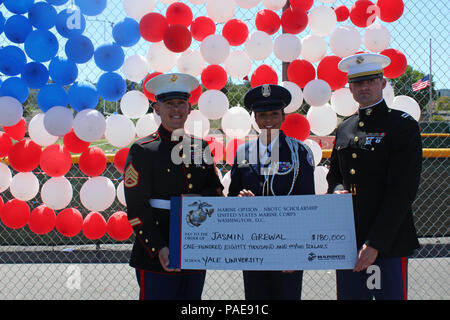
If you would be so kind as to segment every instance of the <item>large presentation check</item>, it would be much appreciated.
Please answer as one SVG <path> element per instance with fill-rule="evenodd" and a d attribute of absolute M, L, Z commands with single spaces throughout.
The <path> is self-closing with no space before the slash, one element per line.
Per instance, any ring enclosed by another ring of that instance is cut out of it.
<path fill-rule="evenodd" d="M 352 269 L 356 263 L 357 254 L 351 194 L 341 195 L 313 195 L 262 197 L 176 197 L 171 199 L 170 240 L 170 267 L 186 269 L 247 270 L 305 270 Z"/>

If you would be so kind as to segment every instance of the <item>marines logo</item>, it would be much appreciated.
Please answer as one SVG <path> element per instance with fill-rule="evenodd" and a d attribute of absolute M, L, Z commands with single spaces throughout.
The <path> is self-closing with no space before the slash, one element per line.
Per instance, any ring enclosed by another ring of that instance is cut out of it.
<path fill-rule="evenodd" d="M 269 84 L 263 84 L 262 87 L 262 95 L 266 98 L 270 96 L 271 94 L 271 89 Z"/>
<path fill-rule="evenodd" d="M 360 63 L 364 62 L 364 58 L 360 56 L 358 58 L 357 56 L 356 63 L 358 64 L 362 64 Z"/>
<path fill-rule="evenodd" d="M 211 217 L 211 216 L 214 211 L 214 209 L 207 209 L 207 207 L 211 207 L 213 206 L 207 203 L 208 202 L 199 201 L 195 201 L 195 202 L 189 205 L 189 207 L 198 207 L 194 210 L 190 210 L 186 217 L 186 220 L 189 225 L 197 227 L 201 225 L 207 218 L 207 217 Z"/>
<path fill-rule="evenodd" d="M 170 79 L 170 82 L 176 82 L 178 78 L 178 76 L 176 75 L 172 75 Z"/>

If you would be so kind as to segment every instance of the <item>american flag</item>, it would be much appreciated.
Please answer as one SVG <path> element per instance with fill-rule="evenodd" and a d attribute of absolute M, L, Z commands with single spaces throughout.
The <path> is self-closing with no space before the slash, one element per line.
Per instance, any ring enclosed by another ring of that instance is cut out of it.
<path fill-rule="evenodd" d="M 412 84 L 412 89 L 414 92 L 422 89 L 426 88 L 426 87 L 431 85 L 430 79 L 430 75 L 427 75 L 418 81 Z"/>

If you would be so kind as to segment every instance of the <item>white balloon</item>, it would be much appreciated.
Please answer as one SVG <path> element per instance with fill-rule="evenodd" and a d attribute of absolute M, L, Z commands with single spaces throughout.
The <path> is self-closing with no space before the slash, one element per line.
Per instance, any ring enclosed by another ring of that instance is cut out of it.
<path fill-rule="evenodd" d="M 320 2 L 325 3 L 333 3 L 337 0 L 319 0 Z"/>
<path fill-rule="evenodd" d="M 321 37 L 329 35 L 333 30 L 337 22 L 337 18 L 335 12 L 331 7 L 325 6 L 317 6 L 311 10 L 308 16 L 308 25 L 312 33 Z"/>
<path fill-rule="evenodd" d="M 10 191 L 13 197 L 20 200 L 24 201 L 28 201 L 32 199 L 36 196 L 39 191 L 39 182 L 36 176 L 31 172 L 18 172 L 12 179 L 10 185 Z"/>
<path fill-rule="evenodd" d="M 235 78 L 242 78 L 246 76 L 250 73 L 252 65 L 251 59 L 249 57 L 246 52 L 238 50 L 230 53 L 227 59 L 225 60 L 224 65 L 226 71 L 229 76 Z"/>
<path fill-rule="evenodd" d="M 249 113 L 244 108 L 240 107 L 234 107 L 227 110 L 227 111 L 223 116 L 221 122 L 221 126 L 226 135 L 231 138 L 235 138 L 242 139 L 246 137 L 250 131 L 251 127 L 251 117 Z"/>
<path fill-rule="evenodd" d="M 199 138 L 203 138 L 207 136 L 209 132 L 210 128 L 210 123 L 208 119 L 198 110 L 192 110 L 188 116 L 186 121 L 184 125 L 184 129 L 186 133 L 194 136 Z"/>
<path fill-rule="evenodd" d="M 226 95 L 222 91 L 216 90 L 208 90 L 203 92 L 199 99 L 198 104 L 199 109 L 201 113 L 207 117 L 208 119 L 213 120 L 219 119 L 225 114 L 229 107 L 229 101 Z"/>
<path fill-rule="evenodd" d="M 113 114 L 107 118 L 106 122 L 105 137 L 110 144 L 118 148 L 122 148 L 127 146 L 135 139 L 136 133 L 135 127 L 133 123 L 130 119 L 123 115 L 117 114 Z"/>
<path fill-rule="evenodd" d="M 352 94 L 348 88 L 342 88 L 333 92 L 331 99 L 331 106 L 336 113 L 344 117 L 349 116 L 353 114 L 358 110 L 359 104 L 354 99 Z"/>
<path fill-rule="evenodd" d="M 151 69 L 158 72 L 164 73 L 168 71 L 173 68 L 176 63 L 177 58 L 177 54 L 169 50 L 162 41 L 157 43 L 152 44 L 149 49 L 146 56 L 148 62 Z"/>
<path fill-rule="evenodd" d="M 198 4 L 202 4 L 207 0 L 189 0 L 189 2 L 191 2 L 193 4 L 200 5 Z"/>
<path fill-rule="evenodd" d="M 259 2 L 262 0 L 235 0 L 236 5 L 240 7 L 245 9 L 249 9 L 254 7 L 259 4 Z"/>
<path fill-rule="evenodd" d="M 285 33 L 278 36 L 275 40 L 273 44 L 273 51 L 276 57 L 280 60 L 284 62 L 291 62 L 299 57 L 302 47 L 300 39 L 296 35 L 288 33 Z"/>
<path fill-rule="evenodd" d="M 1 162 L 0 163 L 0 193 L 3 192 L 9 188 L 12 178 L 11 171 L 7 165 L 5 163 Z"/>
<path fill-rule="evenodd" d="M 317 166 L 314 171 L 315 192 L 315 194 L 325 194 L 327 193 L 328 185 L 326 178 L 327 175 L 329 170 L 325 167 L 323 166 Z"/>
<path fill-rule="evenodd" d="M 391 106 L 394 100 L 395 96 L 394 90 L 393 89 L 389 81 L 386 82 L 386 86 L 383 90 L 383 97 L 385 101 L 388 106 Z"/>
<path fill-rule="evenodd" d="M 153 11 L 156 5 L 156 0 L 123 0 L 123 7 L 126 14 L 130 17 L 138 21 L 140 21 L 140 20 L 144 15 Z"/>
<path fill-rule="evenodd" d="M 18 123 L 21 119 L 23 115 L 23 106 L 18 100 L 13 97 L 8 96 L 0 97 L 0 126 L 12 126 Z"/>
<path fill-rule="evenodd" d="M 177 0 L 158 0 L 161 2 L 165 4 L 168 4 L 169 5 L 173 3 L 179 1 Z"/>
<path fill-rule="evenodd" d="M 230 51 L 230 46 L 228 42 L 222 35 L 218 34 L 213 34 L 206 37 L 202 42 L 200 46 L 200 50 L 201 54 L 205 61 L 211 64 L 221 64 L 226 60 L 229 55 Z"/>
<path fill-rule="evenodd" d="M 288 89 L 291 95 L 291 101 L 289 105 L 284 108 L 284 112 L 286 113 L 290 113 L 294 112 L 300 108 L 303 102 L 303 94 L 301 89 L 296 83 L 288 81 L 283 81 L 280 85 L 287 89 Z"/>
<path fill-rule="evenodd" d="M 98 212 L 103 211 L 110 207 L 114 201 L 116 196 L 116 191 L 114 185 L 110 179 L 106 177 L 102 176 L 98 176 L 89 178 L 83 185 L 80 190 L 80 199 L 83 206 L 87 209 L 91 211 L 96 211 Z"/>
<path fill-rule="evenodd" d="M 126 58 L 122 66 L 122 70 L 125 76 L 125 78 L 131 81 L 138 82 L 142 81 L 148 74 L 149 66 L 147 59 L 141 55 L 136 54 Z"/>
<path fill-rule="evenodd" d="M 67 178 L 63 177 L 52 177 L 43 184 L 41 191 L 41 199 L 43 203 L 47 206 L 55 210 L 59 210 L 67 207 L 70 203 L 72 199 L 73 195 L 73 189 L 71 184 Z"/>
<path fill-rule="evenodd" d="M 273 46 L 272 39 L 267 33 L 258 30 L 251 33 L 245 43 L 245 50 L 249 57 L 254 60 L 262 60 L 268 57 L 272 52 Z"/>
<path fill-rule="evenodd" d="M 220 0 L 207 0 L 206 6 L 206 10 L 208 15 L 213 21 L 217 23 L 226 22 L 231 19 L 234 15 L 235 9 L 235 5 L 234 0 L 226 0 L 228 1 Z"/>
<path fill-rule="evenodd" d="M 89 142 L 93 142 L 102 138 L 104 134 L 106 127 L 106 121 L 103 115 L 98 111 L 94 109 L 84 109 L 77 114 L 74 119 L 73 128 L 76 135 L 78 137 L 82 140 Z"/>
<path fill-rule="evenodd" d="M 158 128 L 161 122 L 160 118 L 157 114 L 153 112 L 154 113 L 149 113 L 140 118 L 139 119 L 136 124 L 136 133 L 139 138 L 141 138 L 149 135 L 155 132 Z"/>
<path fill-rule="evenodd" d="M 353 54 L 360 50 L 361 42 L 361 37 L 359 32 L 352 26 L 340 26 L 331 33 L 330 39 L 330 48 L 333 53 L 338 56 L 342 58 Z"/>
<path fill-rule="evenodd" d="M 276 11 L 282 9 L 286 3 L 286 0 L 262 0 L 262 4 L 263 4 L 265 8 Z"/>
<path fill-rule="evenodd" d="M 393 102 L 391 108 L 394 109 L 406 112 L 407 113 L 413 117 L 416 121 L 419 121 L 421 113 L 421 110 L 419 105 L 416 101 L 416 100 L 408 96 L 404 95 L 400 95 L 395 97 Z"/>
<path fill-rule="evenodd" d="M 320 162 L 322 158 L 322 150 L 319 144 L 315 141 L 311 139 L 306 139 L 304 142 L 311 150 L 313 154 L 315 166 L 317 166 Z"/>
<path fill-rule="evenodd" d="M 122 180 L 119 184 L 117 188 L 116 195 L 118 200 L 123 206 L 127 206 L 126 204 L 126 200 L 124 190 L 124 181 Z"/>
<path fill-rule="evenodd" d="M 66 107 L 58 106 L 54 106 L 45 112 L 43 122 L 44 120 L 44 126 L 47 132 L 54 136 L 63 136 L 70 131 L 73 125 L 74 116 L 72 110 Z"/>
<path fill-rule="evenodd" d="M 136 90 L 131 90 L 124 94 L 120 102 L 120 107 L 122 112 L 126 117 L 134 119 L 144 116 L 147 112 L 149 108 L 149 101 L 145 95 L 145 94 L 140 91 Z"/>
<path fill-rule="evenodd" d="M 204 68 L 205 62 L 202 56 L 199 51 L 193 50 L 188 49 L 182 53 L 178 58 L 177 63 L 177 67 L 180 72 L 189 74 L 195 77 L 200 75 Z"/>
<path fill-rule="evenodd" d="M 321 60 L 326 54 L 328 45 L 326 41 L 322 37 L 312 34 L 304 37 L 301 41 L 302 47 L 301 54 L 302 58 L 310 62 L 317 62 Z"/>
<path fill-rule="evenodd" d="M 53 144 L 58 140 L 58 136 L 51 135 L 45 128 L 44 123 L 44 113 L 39 113 L 33 117 L 30 122 L 28 128 L 29 135 L 32 140 L 36 143 L 41 146 L 47 146 Z"/>
<path fill-rule="evenodd" d="M 335 128 L 336 128 L 337 124 L 337 116 L 336 114 L 329 104 L 324 104 L 326 105 L 315 107 L 310 107 L 307 113 L 307 119 L 310 124 L 310 128 L 311 132 L 318 136 L 326 136 L 332 133 Z"/>
<path fill-rule="evenodd" d="M 390 41 L 390 35 L 389 31 L 385 26 L 378 24 L 369 25 L 364 33 L 364 44 L 366 48 L 370 51 L 375 52 L 380 52 L 388 48 Z"/>
<path fill-rule="evenodd" d="M 308 82 L 305 86 L 303 90 L 303 97 L 307 103 L 313 106 L 319 106 L 323 105 L 329 101 L 331 97 L 331 89 L 329 85 L 326 81 L 319 79 L 315 79 Z"/>

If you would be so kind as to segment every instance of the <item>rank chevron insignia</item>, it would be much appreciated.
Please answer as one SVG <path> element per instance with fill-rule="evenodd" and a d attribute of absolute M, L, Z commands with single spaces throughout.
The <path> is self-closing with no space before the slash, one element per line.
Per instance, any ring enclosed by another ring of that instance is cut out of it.
<path fill-rule="evenodd" d="M 133 166 L 131 163 L 126 170 L 125 172 L 124 185 L 125 187 L 130 188 L 135 187 L 138 183 L 139 178 L 139 174 Z"/>

